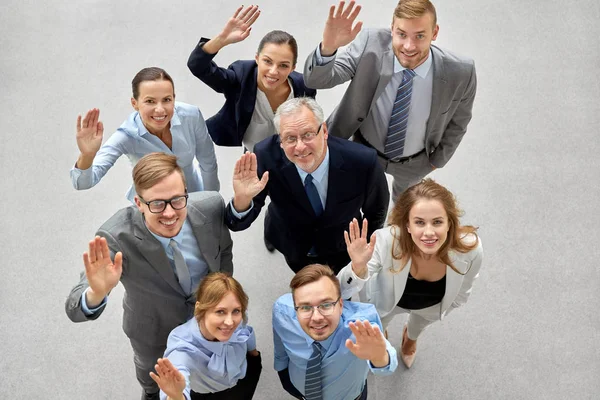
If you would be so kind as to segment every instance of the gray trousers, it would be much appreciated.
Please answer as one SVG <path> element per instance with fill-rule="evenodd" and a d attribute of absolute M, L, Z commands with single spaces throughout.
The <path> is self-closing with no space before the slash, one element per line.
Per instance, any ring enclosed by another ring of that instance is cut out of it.
<path fill-rule="evenodd" d="M 385 172 L 393 177 L 392 192 L 391 200 L 394 204 L 401 193 L 409 187 L 417 183 L 433 170 L 433 167 L 430 163 L 427 155 L 424 151 L 423 153 L 414 158 L 402 163 L 394 163 L 378 155 L 378 159 Z"/>
<path fill-rule="evenodd" d="M 130 340 L 134 355 L 134 361 L 137 379 L 145 392 L 150 394 L 158 392 L 160 390 L 158 386 L 150 376 L 149 373 L 154 370 L 158 358 L 162 358 L 166 349 L 166 344 L 161 346 L 154 346 L 130 339 Z"/>

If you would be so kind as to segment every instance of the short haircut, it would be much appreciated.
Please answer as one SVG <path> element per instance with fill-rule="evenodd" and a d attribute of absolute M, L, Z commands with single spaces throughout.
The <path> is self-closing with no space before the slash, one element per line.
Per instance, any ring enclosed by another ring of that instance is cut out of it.
<path fill-rule="evenodd" d="M 421 17 L 427 13 L 429 13 L 432 15 L 433 23 L 433 27 L 435 27 L 437 23 L 437 16 L 435 6 L 428 0 L 400 0 L 394 11 L 394 18 L 405 19 L 410 19 L 417 18 Z"/>
<path fill-rule="evenodd" d="M 139 71 L 135 76 L 132 81 L 132 92 L 133 98 L 138 99 L 139 95 L 139 87 L 142 82 L 147 81 L 153 81 L 164 80 L 169 81 L 172 85 L 174 93 L 174 83 L 171 77 L 164 69 L 156 67 L 148 67 Z"/>
<path fill-rule="evenodd" d="M 194 311 L 194 316 L 199 324 L 209 310 L 217 306 L 220 301 L 229 293 L 233 293 L 241 304 L 241 310 L 244 322 L 247 322 L 246 311 L 247 311 L 249 299 L 242 286 L 235 278 L 228 274 L 220 272 L 215 272 L 207 275 L 199 284 L 196 295 L 196 303 Z"/>
<path fill-rule="evenodd" d="M 258 47 L 257 54 L 261 52 L 265 45 L 270 43 L 278 45 L 288 44 L 293 54 L 293 66 L 295 66 L 297 62 L 298 54 L 298 48 L 297 43 L 294 37 L 290 34 L 284 31 L 278 30 L 273 30 L 265 35 L 261 40 Z"/>
<path fill-rule="evenodd" d="M 320 126 L 324 120 L 324 114 L 320 105 L 311 97 L 297 97 L 288 100 L 281 104 L 277 109 L 273 120 L 277 134 L 280 134 L 280 120 L 281 116 L 293 114 L 299 112 L 304 107 L 308 108 L 313 114 Z"/>
<path fill-rule="evenodd" d="M 290 287 L 292 291 L 292 295 L 294 295 L 295 290 L 303 286 L 317 281 L 324 277 L 330 280 L 335 285 L 337 296 L 341 297 L 340 283 L 337 277 L 331 268 L 328 266 L 320 264 L 310 264 L 301 269 L 293 278 L 290 283 Z"/>
<path fill-rule="evenodd" d="M 144 190 L 151 188 L 161 180 L 170 175 L 176 171 L 181 175 L 185 187 L 186 185 L 185 178 L 182 170 L 177 163 L 177 157 L 173 155 L 169 155 L 161 152 L 154 152 L 142 157 L 137 163 L 133 169 L 132 174 L 135 190 L 139 194 Z"/>

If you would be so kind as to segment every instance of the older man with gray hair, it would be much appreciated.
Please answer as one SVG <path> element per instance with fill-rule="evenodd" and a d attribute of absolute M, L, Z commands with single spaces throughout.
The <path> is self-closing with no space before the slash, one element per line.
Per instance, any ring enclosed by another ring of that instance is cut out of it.
<path fill-rule="evenodd" d="M 311 98 L 300 97 L 288 100 L 278 108 L 274 120 L 278 134 L 259 142 L 254 149 L 256 153 L 246 153 L 236 162 L 233 179 L 234 195 L 226 210 L 226 224 L 233 232 L 247 229 L 258 216 L 267 196 L 271 199 L 265 221 L 265 236 L 284 256 L 291 269 L 296 272 L 307 265 L 317 263 L 329 265 L 336 273 L 350 261 L 343 234 L 354 218 L 361 224 L 363 219 L 368 219 L 369 234 L 384 225 L 389 199 L 385 175 L 374 150 L 345 140 L 329 136 L 321 107 Z"/>

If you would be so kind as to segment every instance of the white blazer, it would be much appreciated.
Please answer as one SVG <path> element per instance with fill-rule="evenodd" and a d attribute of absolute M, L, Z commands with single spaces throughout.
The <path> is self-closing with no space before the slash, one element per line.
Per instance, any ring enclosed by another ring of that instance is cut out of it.
<path fill-rule="evenodd" d="M 359 278 L 352 270 L 351 262 L 338 273 L 342 292 L 342 298 L 347 299 L 358 293 L 361 301 L 375 305 L 384 325 L 388 323 L 394 315 L 393 312 L 404 292 L 411 265 L 411 259 L 400 272 L 400 261 L 392 258 L 393 237 L 392 232 L 399 228 L 393 225 L 382 228 L 376 231 L 376 242 L 373 255 L 368 264 L 368 276 L 364 279 Z M 453 309 L 465 304 L 470 294 L 474 281 L 478 278 L 483 256 L 481 238 L 475 249 L 467 253 L 452 251 L 448 254 L 455 268 L 465 275 L 456 272 L 447 265 L 445 294 L 440 304 L 440 320 Z M 472 243 L 476 240 L 474 235 L 470 234 L 463 239 L 466 243 Z"/>

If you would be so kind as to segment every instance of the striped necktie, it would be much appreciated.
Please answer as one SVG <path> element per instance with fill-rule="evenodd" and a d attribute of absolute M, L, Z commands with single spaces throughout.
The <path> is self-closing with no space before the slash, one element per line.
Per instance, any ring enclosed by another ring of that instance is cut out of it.
<path fill-rule="evenodd" d="M 384 154 L 388 159 L 393 160 L 400 158 L 403 154 L 411 99 L 413 78 L 415 74 L 414 70 L 406 69 L 403 72 L 403 78 L 398 88 L 390 119 L 388 130 L 388 134 L 385 145 Z"/>
<path fill-rule="evenodd" d="M 306 400 L 322 400 L 321 373 L 321 364 L 322 354 L 321 352 L 322 346 L 315 341 L 312 343 L 313 351 L 311 357 L 308 361 L 307 366 L 305 380 L 305 391 L 304 395 Z"/>

